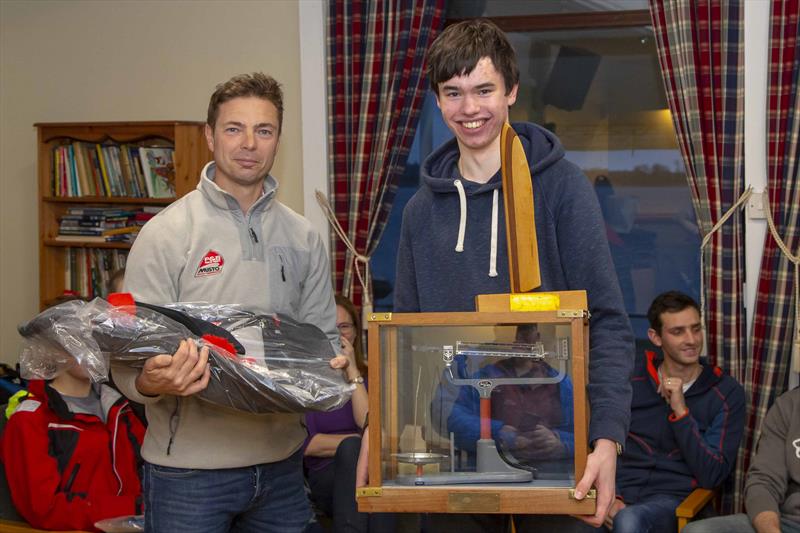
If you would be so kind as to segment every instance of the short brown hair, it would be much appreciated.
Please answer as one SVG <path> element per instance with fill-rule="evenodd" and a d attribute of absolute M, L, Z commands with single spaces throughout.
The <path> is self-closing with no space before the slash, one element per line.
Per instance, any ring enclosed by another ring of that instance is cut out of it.
<path fill-rule="evenodd" d="M 271 102 L 277 109 L 279 121 L 279 134 L 282 129 L 283 109 L 283 95 L 281 84 L 272 77 L 260 72 L 255 72 L 251 74 L 243 74 L 235 76 L 226 82 L 219 84 L 210 99 L 207 116 L 207 124 L 213 129 L 217 119 L 219 106 L 224 103 L 235 98 L 244 97 L 257 97 Z"/>
<path fill-rule="evenodd" d="M 688 308 L 693 308 L 697 311 L 699 315 L 702 315 L 699 305 L 693 298 L 679 291 L 669 291 L 659 295 L 654 299 L 649 308 L 647 314 L 648 320 L 651 328 L 660 336 L 663 324 L 661 316 L 664 313 L 675 313 L 680 312 Z"/>
<path fill-rule="evenodd" d="M 484 56 L 490 58 L 495 68 L 503 76 L 506 96 L 519 82 L 519 71 L 514 50 L 504 32 L 488 19 L 471 19 L 447 27 L 433 43 L 428 53 L 427 62 L 427 74 L 433 91 L 438 95 L 438 85 L 456 76 L 469 75 Z"/>

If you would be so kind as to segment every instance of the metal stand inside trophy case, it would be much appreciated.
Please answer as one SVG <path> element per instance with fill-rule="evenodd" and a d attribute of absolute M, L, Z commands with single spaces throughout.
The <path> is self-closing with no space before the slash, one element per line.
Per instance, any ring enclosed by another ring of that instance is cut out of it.
<path fill-rule="evenodd" d="M 370 428 L 369 486 L 356 490 L 360 512 L 421 512 L 561 514 L 594 514 L 595 499 L 575 500 L 572 495 L 576 480 L 584 474 L 587 452 L 588 415 L 585 391 L 588 350 L 588 316 L 584 291 L 480 296 L 476 313 L 373 314 L 369 323 Z M 555 445 L 556 455 L 536 459 L 536 440 L 522 436 L 538 432 L 549 434 L 552 448 L 554 435 L 562 439 L 563 453 Z M 504 445 L 503 430 L 512 435 Z"/>

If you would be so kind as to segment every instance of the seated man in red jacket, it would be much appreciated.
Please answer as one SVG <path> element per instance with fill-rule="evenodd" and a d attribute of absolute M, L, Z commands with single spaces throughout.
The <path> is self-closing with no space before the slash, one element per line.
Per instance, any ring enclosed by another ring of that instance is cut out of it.
<path fill-rule="evenodd" d="M 95 531 L 94 523 L 98 520 L 141 513 L 140 456 L 139 450 L 145 431 L 144 426 L 134 414 L 125 398 L 110 386 L 91 383 L 84 370 L 76 364 L 50 381 L 33 380 L 29 382 L 29 396 L 20 403 L 7 422 L 1 444 L 3 461 L 13 502 L 19 513 L 34 527 L 44 529 Z"/>

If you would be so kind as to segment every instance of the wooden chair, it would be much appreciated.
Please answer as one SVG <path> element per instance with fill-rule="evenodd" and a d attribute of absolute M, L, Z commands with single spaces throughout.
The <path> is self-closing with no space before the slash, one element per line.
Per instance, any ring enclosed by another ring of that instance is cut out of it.
<path fill-rule="evenodd" d="M 688 496 L 683 500 L 676 510 L 676 514 L 678 525 L 678 532 L 680 533 L 690 520 L 692 520 L 706 505 L 718 495 L 716 489 L 711 490 L 702 488 L 697 488 Z"/>

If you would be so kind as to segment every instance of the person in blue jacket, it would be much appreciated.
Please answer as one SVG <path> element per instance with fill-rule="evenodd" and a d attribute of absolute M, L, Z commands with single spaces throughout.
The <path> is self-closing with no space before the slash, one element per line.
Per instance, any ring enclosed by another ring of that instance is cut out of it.
<path fill-rule="evenodd" d="M 503 198 L 501 192 L 500 134 L 518 94 L 519 74 L 515 53 L 505 34 L 493 23 L 484 19 L 472 19 L 447 27 L 432 45 L 427 58 L 427 73 L 444 121 L 456 137 L 439 148 L 423 162 L 421 186 L 404 209 L 398 253 L 394 307 L 395 312 L 475 311 L 474 299 L 477 294 L 510 293 Z M 591 408 L 589 435 L 591 449 L 584 475 L 576 484 L 576 498 L 583 499 L 592 485 L 597 488 L 597 513 L 586 520 L 597 526 L 601 525 L 615 494 L 615 460 L 626 438 L 630 414 L 630 374 L 633 367 L 633 336 L 611 258 L 600 207 L 590 182 L 578 166 L 564 159 L 564 150 L 555 134 L 533 123 L 513 123 L 530 165 L 532 180 L 542 291 L 586 290 L 591 316 L 588 396 Z M 471 522 L 474 531 L 499 530 L 505 517 L 483 517 L 484 523 Z M 367 483 L 368 440 L 363 441 L 357 483 Z M 471 528 L 464 524 L 462 533 Z"/>
<path fill-rule="evenodd" d="M 744 391 L 739 383 L 720 369 L 710 365 L 700 356 L 703 346 L 703 331 L 698 304 L 691 297 L 676 291 L 670 291 L 656 297 L 648 311 L 650 326 L 648 333 L 651 342 L 661 349 L 662 355 L 648 351 L 639 359 L 632 379 L 633 391 L 630 432 L 622 455 L 617 464 L 617 497 L 609 513 L 606 528 L 616 533 L 639 532 L 674 532 L 677 527 L 675 509 L 696 487 L 713 488 L 721 484 L 734 468 L 744 425 L 745 407 Z"/>
<path fill-rule="evenodd" d="M 543 471 L 571 472 L 574 455 L 573 385 L 568 375 L 558 383 L 539 384 L 501 385 L 494 389 L 491 396 L 491 433 L 500 449 L 508 458 Z M 453 433 L 455 447 L 468 452 L 470 462 L 475 460 L 476 443 L 480 436 L 480 397 L 475 387 L 461 386 L 447 420 L 448 433 Z M 516 378 L 552 378 L 558 375 L 558 371 L 546 362 L 529 358 L 516 357 L 485 365 L 470 377 L 477 379 Z M 536 324 L 518 327 L 517 342 L 536 342 L 540 338 Z M 467 374 L 467 362 L 457 356 L 456 361 L 460 375 Z"/>

